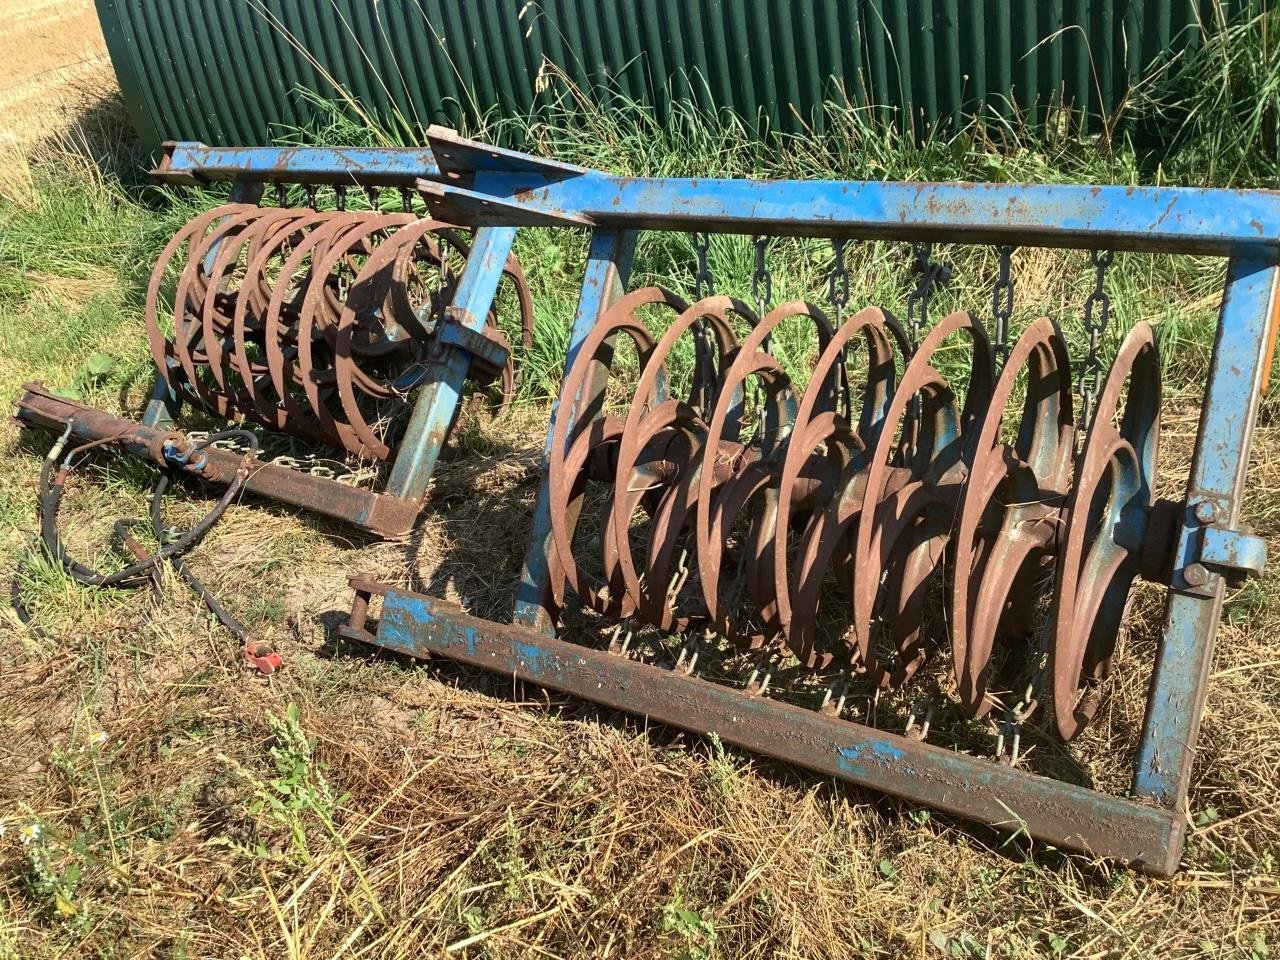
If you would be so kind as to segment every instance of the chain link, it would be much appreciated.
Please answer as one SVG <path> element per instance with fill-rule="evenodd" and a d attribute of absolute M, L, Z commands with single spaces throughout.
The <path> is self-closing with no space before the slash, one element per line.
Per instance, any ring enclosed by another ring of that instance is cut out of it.
<path fill-rule="evenodd" d="M 772 277 L 767 264 L 767 254 L 769 238 L 762 236 L 755 236 L 753 240 L 755 255 L 755 267 L 752 279 L 752 294 L 757 306 L 759 315 L 763 317 L 767 306 L 772 302 Z"/>
<path fill-rule="evenodd" d="M 277 206 L 283 208 L 288 206 L 288 193 L 286 185 L 282 182 L 275 183 L 275 190 Z"/>
<path fill-rule="evenodd" d="M 846 254 L 848 243 L 846 239 L 833 240 L 833 265 L 828 277 L 828 298 L 835 309 L 836 327 L 841 325 L 844 309 L 850 300 L 850 278 L 846 262 Z"/>
<path fill-rule="evenodd" d="M 828 298 L 835 310 L 835 325 L 838 330 L 843 324 L 844 311 L 850 299 L 850 277 L 846 262 L 848 239 L 841 238 L 832 241 L 833 249 L 833 265 L 828 277 Z M 851 419 L 851 397 L 848 382 L 848 373 L 845 363 L 845 351 L 842 346 L 837 366 L 835 384 L 837 392 L 837 401 L 846 420 Z"/>
<path fill-rule="evenodd" d="M 997 247 L 999 265 L 998 270 L 998 277 L 992 293 L 993 314 L 996 322 L 993 349 L 998 362 L 1002 367 L 1009 354 L 1009 324 L 1013 312 L 1015 290 L 1011 272 L 1011 264 L 1014 247 L 1007 245 Z"/>
<path fill-rule="evenodd" d="M 709 267 L 709 234 L 695 232 L 691 235 L 696 255 L 696 268 L 694 278 L 693 293 L 695 299 L 701 299 L 705 297 L 714 296 L 716 292 L 714 278 Z"/>
<path fill-rule="evenodd" d="M 932 243 L 922 242 L 913 244 L 912 249 L 913 262 L 912 271 L 917 277 L 915 288 L 908 294 L 906 302 L 907 323 L 912 352 L 917 349 L 922 338 L 923 326 L 927 322 L 930 299 L 935 289 L 950 280 L 953 272 L 948 265 L 932 260 Z"/>
<path fill-rule="evenodd" d="M 318 188 L 316 184 L 306 184 L 305 189 L 307 206 L 314 210 L 317 208 L 317 202 Z"/>
<path fill-rule="evenodd" d="M 693 325 L 691 331 L 695 339 L 697 364 L 711 364 L 704 372 L 710 375 L 704 379 L 704 386 L 698 398 L 699 409 L 709 411 L 714 402 L 714 384 L 715 376 L 714 363 L 711 359 L 715 352 L 714 339 L 704 319 L 700 318 Z M 709 266 L 709 234 L 695 231 L 690 235 L 696 254 L 696 264 L 693 281 L 693 296 L 696 301 L 716 295 L 715 282 Z"/>
<path fill-rule="evenodd" d="M 773 285 L 772 276 L 767 263 L 767 254 L 769 238 L 764 236 L 754 236 L 753 241 L 755 253 L 755 268 L 752 278 L 752 294 L 757 306 L 758 318 L 763 319 L 768 305 L 772 303 L 773 295 Z M 766 353 L 771 352 L 771 337 L 765 336 L 762 346 Z"/>
<path fill-rule="evenodd" d="M 347 204 L 347 187 L 343 184 L 338 184 L 333 187 L 336 209 L 340 212 L 345 212 Z"/>
<path fill-rule="evenodd" d="M 1080 400 L 1080 431 L 1086 430 L 1091 422 L 1094 405 L 1099 391 L 1102 372 L 1102 363 L 1099 353 L 1100 340 L 1110 320 L 1111 300 L 1105 289 L 1106 272 L 1114 260 L 1114 251 L 1092 250 L 1091 263 L 1095 271 L 1095 286 L 1085 301 L 1083 324 L 1089 339 L 1089 345 L 1079 380 L 1078 389 Z"/>

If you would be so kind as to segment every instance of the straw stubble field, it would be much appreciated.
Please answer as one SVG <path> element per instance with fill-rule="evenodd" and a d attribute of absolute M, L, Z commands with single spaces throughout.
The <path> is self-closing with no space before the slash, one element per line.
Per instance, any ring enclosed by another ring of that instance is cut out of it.
<path fill-rule="evenodd" d="M 1273 642 L 1280 619 L 1274 572 L 1228 601 L 1192 785 L 1192 827 L 1184 869 L 1170 882 L 1067 856 L 691 737 L 448 664 L 417 665 L 337 643 L 334 629 L 350 600 L 345 576 L 359 570 L 456 600 L 482 616 L 506 615 L 527 531 L 547 405 L 532 401 L 501 422 L 473 406 L 439 467 L 422 527 L 405 543 L 376 543 L 292 511 L 247 502 L 234 507 L 191 561 L 208 585 L 282 652 L 287 668 L 269 679 L 255 675 L 189 592 L 172 582 L 155 610 L 135 595 L 91 595 L 35 560 L 22 580 L 43 635 L 0 610 L 0 959 L 59 957 L 885 957 L 1266 957 L 1280 937 L 1280 799 L 1280 662 Z M 146 391 L 148 360 L 138 307 L 138 283 L 178 214 L 126 202 L 90 159 L 48 141 L 62 104 L 113 96 L 93 25 L 87 4 L 9 5 L 4 47 L 22 52 L 1 65 L 12 140 L 23 145 L 26 193 L 0 205 L 0 397 L 11 397 L 28 377 L 77 388 L 91 403 L 135 412 Z M 1143 589 L 1120 648 L 1120 677 L 1069 766 L 1105 789 L 1123 790 L 1161 613 L 1155 590 Z M 1214 301 L 1207 267 L 1177 290 L 1136 268 L 1126 283 L 1125 318 L 1186 324 L 1185 339 L 1169 335 L 1179 382 L 1200 371 Z M 144 512 L 148 471 L 108 459 L 74 484 L 68 524 L 74 544 L 105 563 L 113 518 Z M 0 559 L 8 571 L 30 554 L 36 474 L 50 438 L 4 426 L 0 435 Z M 1280 427 L 1268 402 L 1259 425 L 1246 518 L 1280 548 Z M 1022 299 L 1064 318 L 1076 310 L 1080 259 L 1032 252 L 1018 260 Z M 1163 457 L 1170 474 L 1185 470 L 1197 414 L 1181 381 L 1169 389 Z M 522 250 L 532 277 L 566 272 L 581 248 L 542 237 Z M 543 284 L 553 319 L 572 310 L 572 281 Z M 175 498 L 175 522 L 195 516 L 208 503 L 195 490 Z M 854 279 L 872 288 L 886 261 L 866 258 Z M 85 357 L 109 355 L 109 375 L 86 375 Z M 67 186 L 48 171 L 84 170 L 83 182 Z"/>
<path fill-rule="evenodd" d="M 51 129 L 73 123 L 85 102 L 115 89 L 115 79 L 92 3 L 55 0 L 3 0 L 0 5 L 0 112 L 5 118 L 0 134 L 0 144 L 29 144 L 45 137 Z"/>

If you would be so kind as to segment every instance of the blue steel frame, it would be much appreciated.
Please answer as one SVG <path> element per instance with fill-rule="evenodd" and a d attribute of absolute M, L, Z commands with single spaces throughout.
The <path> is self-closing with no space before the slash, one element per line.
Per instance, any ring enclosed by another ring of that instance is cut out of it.
<path fill-rule="evenodd" d="M 709 691 L 697 694 L 710 726 L 728 740 L 987 822 L 1007 821 L 993 802 L 1031 833 L 1067 846 L 1128 860 L 1160 874 L 1176 870 L 1185 828 L 1187 787 L 1227 577 L 1259 571 L 1265 552 L 1261 541 L 1238 523 L 1253 426 L 1280 315 L 1280 193 L 1159 187 L 649 179 L 615 177 L 468 141 L 445 129 L 431 128 L 428 151 L 224 149 L 172 144 L 157 177 L 175 182 L 287 181 L 415 186 L 437 215 L 480 230 L 454 306 L 472 326 L 487 312 L 517 227 L 558 224 L 592 229 L 592 240 L 570 341 L 569 362 L 601 313 L 624 290 L 639 229 L 992 243 L 1212 255 L 1228 258 L 1227 277 L 1176 553 L 1164 627 L 1129 801 L 929 748 L 922 754 L 913 741 L 787 707 Z M 427 598 L 380 586 L 385 608 L 377 632 L 361 638 L 409 653 L 441 652 L 682 726 L 702 725 L 625 689 L 606 696 L 599 669 L 592 684 L 567 676 L 604 656 L 556 641 L 547 559 L 551 530 L 544 468 L 524 570 L 510 626 L 482 622 Z M 442 361 L 422 391 L 390 483 L 394 496 L 421 500 L 470 359 L 456 350 Z M 773 741 L 741 732 L 741 716 L 804 725 L 814 739 L 796 758 L 796 738 Z M 1111 832 L 1089 825 L 1068 833 L 1060 816 L 1113 820 Z M 561 397 L 553 416 L 576 417 L 590 396 Z M 614 658 L 606 670 L 620 676 L 653 668 Z M 645 686 L 686 682 L 644 676 Z M 663 696 L 689 699 L 688 690 L 672 687 Z M 965 790 L 994 791 L 994 798 L 976 799 Z"/>

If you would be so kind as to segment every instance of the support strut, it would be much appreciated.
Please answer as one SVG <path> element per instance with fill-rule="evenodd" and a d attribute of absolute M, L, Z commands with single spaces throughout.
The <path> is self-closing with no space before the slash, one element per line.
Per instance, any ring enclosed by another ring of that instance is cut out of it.
<path fill-rule="evenodd" d="M 352 524 L 383 537 L 403 536 L 412 528 L 420 512 L 419 503 L 358 488 L 259 460 L 254 463 L 245 484 L 245 491 Z M 52 394 L 39 383 L 27 383 L 17 405 L 17 422 L 23 426 L 39 426 L 60 432 L 72 423 L 72 437 L 80 441 L 107 439 L 158 465 L 165 465 L 165 442 L 183 441 L 183 434 L 143 425 Z M 214 485 L 225 486 L 231 481 L 244 458 L 236 452 L 214 448 L 207 450 L 203 464 L 188 464 L 186 472 Z"/>
<path fill-rule="evenodd" d="M 447 602 L 356 576 L 351 582 L 356 593 L 351 617 L 341 636 L 418 658 L 442 656 L 693 732 L 714 734 L 729 743 L 842 780 L 908 799 L 963 817 L 1021 831 L 1055 846 L 1122 861 L 1159 876 L 1172 875 L 1181 853 L 1186 821 L 1181 813 L 1101 793 L 766 698 L 754 697 L 692 676 L 552 638 L 524 626 L 501 624 L 473 617 Z M 377 594 L 383 601 L 376 629 L 371 631 L 366 620 L 369 602 Z"/>

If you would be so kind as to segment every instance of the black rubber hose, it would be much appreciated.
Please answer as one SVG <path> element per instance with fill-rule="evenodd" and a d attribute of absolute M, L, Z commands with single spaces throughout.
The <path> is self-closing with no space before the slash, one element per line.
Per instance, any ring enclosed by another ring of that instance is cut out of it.
<path fill-rule="evenodd" d="M 152 493 L 150 509 L 151 527 L 161 547 L 155 554 L 148 554 L 131 538 L 130 529 L 142 522 L 134 519 L 120 519 L 113 525 L 114 532 L 136 558 L 138 562 L 107 575 L 75 560 L 63 547 L 58 528 L 58 514 L 65 488 L 64 477 L 72 470 L 74 456 L 110 441 L 97 441 L 69 452 L 55 476 L 53 469 L 58 460 L 57 452 L 47 458 L 41 468 L 38 499 L 42 542 L 47 550 L 79 584 L 90 587 L 135 589 L 149 583 L 158 598 L 162 582 L 160 563 L 168 560 L 219 621 L 242 642 L 248 642 L 249 632 L 242 622 L 229 613 L 182 561 L 182 556 L 196 546 L 223 515 L 242 488 L 247 478 L 247 466 L 258 450 L 258 439 L 248 430 L 229 430 L 212 434 L 194 445 L 191 452 L 196 453 L 221 440 L 239 439 L 247 445 L 245 468 L 237 472 L 216 504 L 198 523 L 170 542 L 166 542 L 169 532 L 164 519 L 164 497 L 177 473 L 176 467 L 162 472 Z M 16 570 L 11 590 L 11 603 L 20 621 L 31 626 L 31 618 L 22 600 L 20 582 L 28 566 L 24 561 Z"/>
<path fill-rule="evenodd" d="M 237 472 L 219 500 L 209 512 L 187 532 L 144 560 L 109 574 L 104 574 L 77 561 L 65 551 L 59 534 L 57 518 L 64 490 L 63 478 L 70 469 L 72 459 L 77 451 L 73 450 L 68 454 L 56 476 L 51 479 L 52 461 L 46 460 L 41 470 L 40 489 L 41 537 L 49 553 L 82 585 L 99 588 L 116 587 L 134 588 L 142 585 L 161 562 L 185 553 L 196 546 L 223 514 L 240 491 L 247 477 L 245 470 Z M 246 460 L 257 454 L 257 439 L 252 433 L 242 430 L 231 430 L 213 434 L 196 444 L 192 451 L 199 451 L 219 440 L 237 438 L 245 440 L 250 445 Z M 169 475 L 165 472 L 157 485 L 162 491 L 167 488 Z"/>
<path fill-rule="evenodd" d="M 175 554 L 169 560 L 176 572 L 201 599 L 210 611 L 240 642 L 247 643 L 249 639 L 249 630 L 238 618 L 234 617 L 188 568 L 180 554 Z M 164 546 L 169 531 L 164 518 L 164 496 L 170 484 L 170 474 L 162 474 L 154 489 L 151 500 L 150 517 L 153 534 L 157 542 Z"/>

